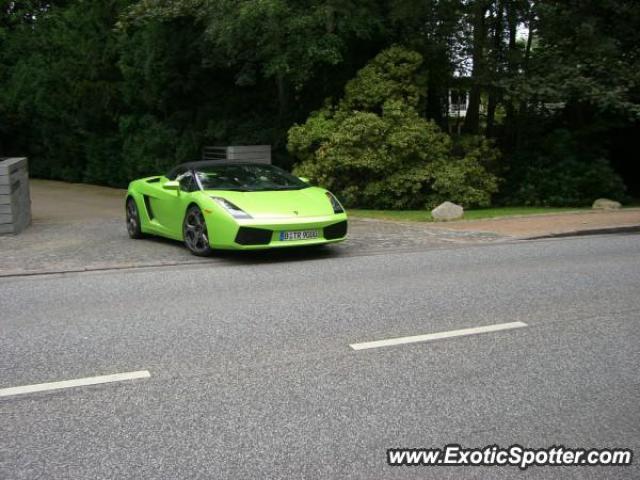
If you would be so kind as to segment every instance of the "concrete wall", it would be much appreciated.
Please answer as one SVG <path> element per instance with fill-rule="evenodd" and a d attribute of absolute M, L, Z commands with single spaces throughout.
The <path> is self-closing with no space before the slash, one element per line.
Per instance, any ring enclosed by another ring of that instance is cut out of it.
<path fill-rule="evenodd" d="M 0 234 L 15 233 L 19 233 L 27 227 L 31 222 L 31 204 L 29 188 L 28 163 L 26 158 L 6 158 L 0 160 Z"/>

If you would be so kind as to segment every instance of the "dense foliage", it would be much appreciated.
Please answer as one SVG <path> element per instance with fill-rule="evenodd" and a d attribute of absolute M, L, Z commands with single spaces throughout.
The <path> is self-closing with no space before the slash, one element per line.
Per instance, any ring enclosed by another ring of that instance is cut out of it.
<path fill-rule="evenodd" d="M 288 168 L 301 161 L 297 169 L 338 190 L 351 203 L 369 207 L 419 207 L 448 198 L 472 206 L 495 202 L 540 205 L 571 205 L 588 203 L 600 195 L 620 199 L 640 196 L 640 173 L 635 145 L 640 133 L 640 6 L 632 0 L 588 0 L 580 2 L 517 0 L 216 0 L 29 0 L 4 2 L 0 6 L 0 155 L 28 155 L 34 176 L 123 186 L 132 178 L 165 169 L 176 162 L 197 158 L 202 145 L 272 143 L 276 162 Z M 451 94 L 468 94 L 468 108 L 464 118 L 449 113 Z"/>
<path fill-rule="evenodd" d="M 347 83 L 344 97 L 337 106 L 328 105 L 311 116 L 304 125 L 292 127 L 289 132 L 289 148 L 292 154 L 302 160 L 295 172 L 333 189 L 349 206 L 365 206 L 377 208 L 415 208 L 434 205 L 446 199 L 455 201 L 467 206 L 487 206 L 497 186 L 496 178 L 483 167 L 483 160 L 477 151 L 484 145 L 474 146 L 460 156 L 454 154 L 452 140 L 434 122 L 420 117 L 417 110 L 423 89 L 419 87 L 418 72 L 423 59 L 418 53 L 395 47 L 383 51 L 358 73 L 355 79 Z"/>

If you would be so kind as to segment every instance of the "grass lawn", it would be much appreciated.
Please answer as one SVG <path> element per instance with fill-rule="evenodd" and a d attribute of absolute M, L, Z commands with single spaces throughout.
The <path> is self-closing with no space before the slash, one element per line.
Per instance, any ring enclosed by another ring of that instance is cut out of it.
<path fill-rule="evenodd" d="M 501 208 L 493 208 L 470 210 L 465 210 L 464 215 L 464 220 L 471 220 L 514 216 L 548 214 L 586 210 L 591 210 L 591 207 L 575 208 L 530 207 L 503 207 Z M 429 210 L 379 210 L 357 209 L 348 209 L 347 214 L 353 217 L 372 218 L 405 221 L 421 221 L 428 222 L 433 221 Z"/>

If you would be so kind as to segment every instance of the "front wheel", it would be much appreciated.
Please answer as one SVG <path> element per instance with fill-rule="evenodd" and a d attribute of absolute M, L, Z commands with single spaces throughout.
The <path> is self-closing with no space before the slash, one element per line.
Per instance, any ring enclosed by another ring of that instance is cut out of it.
<path fill-rule="evenodd" d="M 126 218 L 127 230 L 130 238 L 135 239 L 139 239 L 145 237 L 141 230 L 141 226 L 139 213 L 134 198 L 129 197 L 126 202 Z"/>
<path fill-rule="evenodd" d="M 202 212 L 198 206 L 192 205 L 187 211 L 183 223 L 183 235 L 185 244 L 192 254 L 199 256 L 210 256 L 213 252 L 209 244 L 209 240 L 206 223 Z"/>

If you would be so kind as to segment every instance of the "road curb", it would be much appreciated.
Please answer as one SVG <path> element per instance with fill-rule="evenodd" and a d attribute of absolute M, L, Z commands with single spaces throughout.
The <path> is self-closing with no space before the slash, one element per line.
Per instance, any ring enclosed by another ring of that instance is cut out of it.
<path fill-rule="evenodd" d="M 199 261 L 169 262 L 165 263 L 139 264 L 119 265 L 64 269 L 55 270 L 25 271 L 11 271 L 7 273 L 0 273 L 0 280 L 7 278 L 42 276 L 49 276 L 69 274 L 116 271 L 138 270 L 143 269 L 150 269 L 166 267 L 187 266 L 208 264 L 207 260 Z"/>
<path fill-rule="evenodd" d="M 583 236 L 607 234 L 628 233 L 635 233 L 640 232 L 640 225 L 627 225 L 625 226 L 609 227 L 592 229 L 580 230 L 565 232 L 547 234 L 529 237 L 522 237 L 521 240 L 532 240 L 558 238 Z"/>

